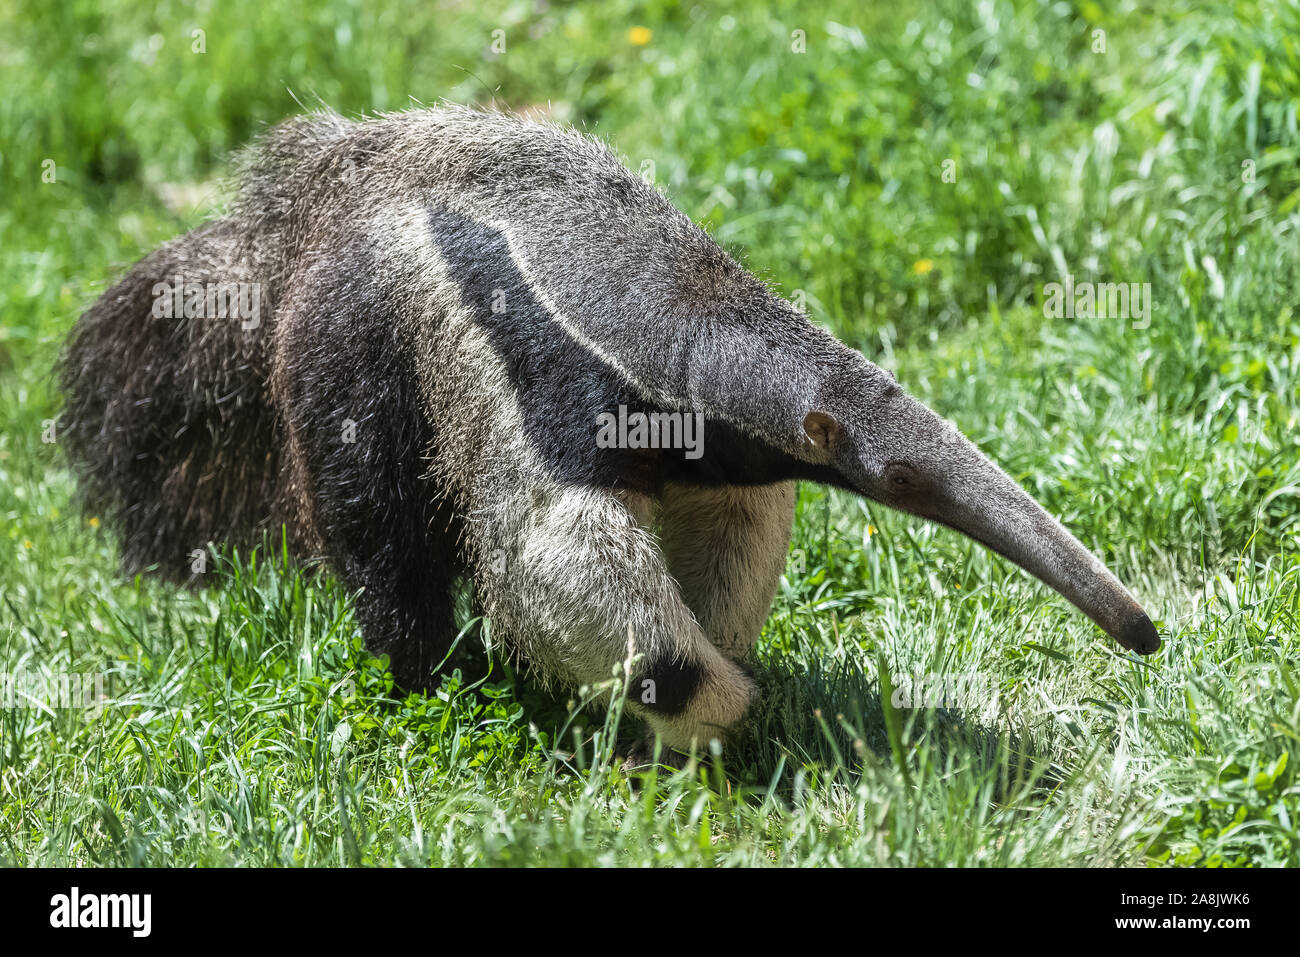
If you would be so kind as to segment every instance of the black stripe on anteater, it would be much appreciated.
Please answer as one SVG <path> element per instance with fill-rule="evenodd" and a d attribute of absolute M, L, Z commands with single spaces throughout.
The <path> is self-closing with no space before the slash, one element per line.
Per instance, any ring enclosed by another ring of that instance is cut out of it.
<path fill-rule="evenodd" d="M 683 712 L 697 693 L 704 680 L 704 672 L 702 666 L 693 661 L 665 659 L 645 666 L 633 680 L 629 689 L 629 697 L 653 713 L 664 716 L 674 716 Z"/>

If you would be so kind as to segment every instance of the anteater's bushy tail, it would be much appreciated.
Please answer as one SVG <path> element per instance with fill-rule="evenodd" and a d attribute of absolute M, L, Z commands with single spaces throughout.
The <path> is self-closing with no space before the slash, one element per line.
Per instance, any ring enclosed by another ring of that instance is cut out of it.
<path fill-rule="evenodd" d="M 230 214 L 165 245 L 140 261 L 79 319 L 57 369 L 66 399 L 59 436 L 78 472 L 84 507 L 113 524 L 121 535 L 122 563 L 128 573 L 151 570 L 166 578 L 188 579 L 191 553 L 212 543 L 254 544 L 264 529 L 276 537 L 283 525 L 296 552 L 309 549 L 307 534 L 283 462 L 282 424 L 271 395 L 275 303 L 302 240 L 304 210 L 331 208 L 317 193 L 329 193 L 330 146 L 352 126 L 336 114 L 326 112 L 293 118 L 266 132 L 237 161 L 239 193 Z"/>
<path fill-rule="evenodd" d="M 186 579 L 191 571 L 190 553 L 213 542 L 243 543 L 286 517 L 276 513 L 283 496 L 275 435 L 276 423 L 268 392 L 271 302 L 258 285 L 233 220 L 218 220 L 182 237 L 141 260 L 78 320 L 58 371 L 66 400 L 58 435 L 79 474 L 82 497 L 90 514 L 103 516 L 121 533 L 122 563 L 127 572 L 151 570 L 166 578 Z M 173 294 L 176 283 L 184 284 L 181 296 Z"/>

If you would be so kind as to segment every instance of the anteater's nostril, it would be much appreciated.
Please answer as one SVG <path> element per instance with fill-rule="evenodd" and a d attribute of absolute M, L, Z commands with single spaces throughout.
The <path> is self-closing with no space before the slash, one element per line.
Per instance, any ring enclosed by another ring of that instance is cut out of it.
<path fill-rule="evenodd" d="M 1137 613 L 1127 622 L 1119 639 L 1122 645 L 1142 655 L 1151 655 L 1161 647 L 1161 641 L 1159 635 L 1149 617 L 1143 613 Z"/>

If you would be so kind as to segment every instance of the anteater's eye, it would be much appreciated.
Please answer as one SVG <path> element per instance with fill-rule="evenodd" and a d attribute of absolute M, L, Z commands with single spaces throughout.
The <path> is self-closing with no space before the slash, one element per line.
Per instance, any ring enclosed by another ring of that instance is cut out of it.
<path fill-rule="evenodd" d="M 902 463 L 892 462 L 885 467 L 884 477 L 887 484 L 895 491 L 900 491 L 912 488 L 915 482 L 915 471 L 908 465 Z"/>

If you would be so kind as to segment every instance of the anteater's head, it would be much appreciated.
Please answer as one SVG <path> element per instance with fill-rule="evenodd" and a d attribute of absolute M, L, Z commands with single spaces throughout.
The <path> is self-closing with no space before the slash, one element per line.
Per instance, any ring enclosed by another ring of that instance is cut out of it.
<path fill-rule="evenodd" d="M 1160 639 L 1149 617 L 1122 584 L 1061 525 L 949 423 L 904 392 L 891 375 L 869 364 L 865 372 L 859 366 L 850 377 L 837 376 L 825 386 L 802 423 L 812 453 L 837 472 L 846 486 L 877 502 L 951 527 L 1013 561 L 1071 601 L 1124 647 L 1146 656 L 1160 648 Z"/>

